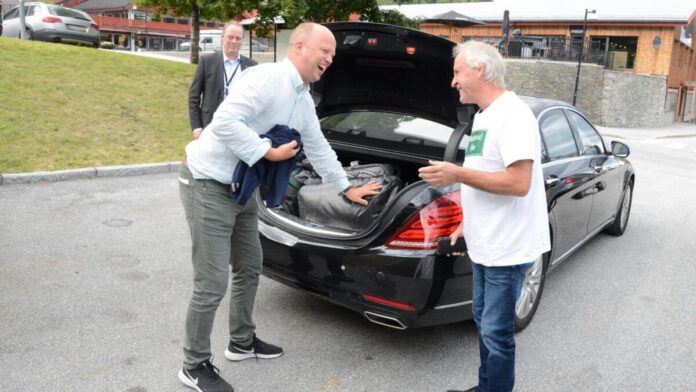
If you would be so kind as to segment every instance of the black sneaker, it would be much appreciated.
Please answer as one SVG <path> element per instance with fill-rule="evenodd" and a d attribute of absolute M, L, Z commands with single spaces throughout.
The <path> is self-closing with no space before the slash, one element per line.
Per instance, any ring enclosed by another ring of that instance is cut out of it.
<path fill-rule="evenodd" d="M 177 376 L 183 384 L 199 392 L 234 392 L 233 387 L 222 378 L 220 377 L 218 368 L 213 365 L 209 360 L 206 360 L 193 369 L 182 368 Z"/>
<path fill-rule="evenodd" d="M 225 352 L 225 357 L 231 361 L 241 361 L 250 358 L 257 358 L 268 359 L 280 357 L 283 353 L 282 348 L 266 343 L 262 341 L 254 335 L 251 345 L 244 347 L 237 345 L 231 341 L 230 342 Z"/>

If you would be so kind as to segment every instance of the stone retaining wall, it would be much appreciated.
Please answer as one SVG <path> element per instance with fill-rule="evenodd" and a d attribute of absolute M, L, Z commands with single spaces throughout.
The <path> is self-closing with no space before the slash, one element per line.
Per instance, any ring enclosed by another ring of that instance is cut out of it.
<path fill-rule="evenodd" d="M 666 77 L 662 76 L 639 75 L 609 70 L 594 64 L 583 64 L 579 81 L 576 106 L 596 124 L 609 127 L 659 127 L 672 122 L 672 115 L 665 111 Z M 550 98 L 572 103 L 578 63 L 535 60 L 506 59 L 507 70 L 506 83 L 508 88 L 521 95 L 526 95 Z"/>

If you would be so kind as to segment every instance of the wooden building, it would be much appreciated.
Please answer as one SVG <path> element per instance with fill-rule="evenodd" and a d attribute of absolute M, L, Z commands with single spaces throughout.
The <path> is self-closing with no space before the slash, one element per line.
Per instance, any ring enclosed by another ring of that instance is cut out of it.
<path fill-rule="evenodd" d="M 696 54 L 692 38 L 696 32 L 696 1 L 690 0 L 589 0 L 569 2 L 553 0 L 495 0 L 491 2 L 388 6 L 382 8 L 393 8 L 409 17 L 424 20 L 420 25 L 421 30 L 459 42 L 475 38 L 501 47 L 504 11 L 509 10 L 509 43 L 505 53 L 510 57 L 533 58 L 545 58 L 551 60 L 577 61 L 579 48 L 582 42 L 585 61 L 597 63 L 613 70 L 644 75 L 659 75 L 667 77 L 666 105 L 675 104 L 675 120 L 685 119 L 686 114 L 695 119 L 696 93 Z M 427 23 L 426 19 L 451 10 L 481 21 L 486 24 L 464 27 L 441 23 Z M 584 24 L 587 32 L 582 34 Z"/>

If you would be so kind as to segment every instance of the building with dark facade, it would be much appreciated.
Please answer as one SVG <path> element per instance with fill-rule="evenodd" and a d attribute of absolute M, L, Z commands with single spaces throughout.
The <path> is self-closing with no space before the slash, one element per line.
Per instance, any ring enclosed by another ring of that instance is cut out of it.
<path fill-rule="evenodd" d="M 148 50 L 177 50 L 180 44 L 189 40 L 191 32 L 191 24 L 190 17 L 177 17 L 163 13 L 158 19 L 156 9 L 140 8 L 129 0 L 63 0 L 55 3 L 84 11 L 90 15 L 100 27 L 102 42 L 112 42 L 119 48 L 134 50 L 136 48 Z M 218 21 L 201 20 L 201 29 L 219 29 L 224 24 Z"/>

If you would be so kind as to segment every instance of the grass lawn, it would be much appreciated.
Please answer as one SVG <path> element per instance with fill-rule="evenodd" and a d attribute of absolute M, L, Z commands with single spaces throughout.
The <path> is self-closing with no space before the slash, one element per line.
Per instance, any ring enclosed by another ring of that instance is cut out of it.
<path fill-rule="evenodd" d="M 70 45 L 0 38 L 0 173 L 11 173 L 99 166 L 174 161 L 182 159 L 184 146 L 190 139 L 190 128 L 188 123 L 187 92 L 195 67 L 188 64 L 142 57 Z"/>

